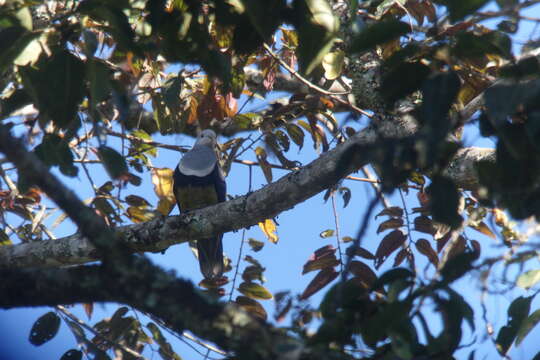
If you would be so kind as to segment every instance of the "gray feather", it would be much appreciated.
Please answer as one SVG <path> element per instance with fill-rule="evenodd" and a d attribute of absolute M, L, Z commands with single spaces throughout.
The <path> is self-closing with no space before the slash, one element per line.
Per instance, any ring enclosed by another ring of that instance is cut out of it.
<path fill-rule="evenodd" d="M 188 152 L 183 156 L 178 166 L 180 172 L 185 175 L 192 175 L 200 177 L 206 176 L 210 174 L 214 168 L 217 161 L 217 157 L 214 151 L 210 148 L 206 146 L 198 146 L 196 145 Z"/>

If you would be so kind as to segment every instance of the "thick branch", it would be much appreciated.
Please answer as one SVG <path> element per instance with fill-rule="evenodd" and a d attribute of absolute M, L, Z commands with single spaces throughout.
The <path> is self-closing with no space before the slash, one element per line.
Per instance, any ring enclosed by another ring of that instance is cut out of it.
<path fill-rule="evenodd" d="M 265 219 L 273 217 L 289 209 L 333 185 L 341 179 L 369 161 L 366 154 L 359 154 L 354 167 L 338 170 L 339 162 L 345 152 L 353 146 L 367 146 L 376 142 L 378 131 L 388 137 L 397 138 L 414 135 L 416 128 L 411 121 L 404 118 L 400 121 L 378 121 L 377 130 L 371 126 L 358 133 L 342 144 L 324 154 L 299 170 L 290 173 L 257 191 L 230 201 L 193 212 L 183 216 L 159 217 L 145 223 L 120 227 L 115 230 L 133 252 L 151 251 L 156 252 L 162 251 L 174 244 L 252 226 Z M 100 259 L 93 244 L 78 234 L 59 239 L 0 247 L 0 266 L 9 267 L 44 267 L 79 264 Z M 474 163 L 483 159 L 494 159 L 494 151 L 490 149 L 466 148 L 460 150 L 446 172 L 461 188 L 472 189 L 477 185 L 474 169 Z"/>

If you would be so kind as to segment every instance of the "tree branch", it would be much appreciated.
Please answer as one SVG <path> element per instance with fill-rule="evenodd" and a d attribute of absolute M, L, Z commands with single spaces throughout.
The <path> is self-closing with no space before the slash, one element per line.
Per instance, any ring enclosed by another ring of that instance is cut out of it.
<path fill-rule="evenodd" d="M 401 138 L 415 135 L 416 127 L 412 121 L 404 117 L 400 119 L 377 121 L 377 126 L 369 126 L 356 134 L 344 143 L 325 153 L 309 164 L 254 192 L 217 205 L 194 211 L 181 216 L 159 217 L 147 222 L 115 228 L 117 236 L 134 252 L 160 252 L 174 244 L 200 238 L 208 238 L 217 233 L 223 233 L 251 226 L 268 218 L 274 217 L 328 188 L 369 161 L 367 153 L 359 153 L 354 165 L 344 169 L 339 168 L 342 157 L 350 148 L 360 146 L 365 147 L 375 144 L 381 133 L 390 138 Z M 0 267 L 50 267 L 80 264 L 100 259 L 99 254 L 93 244 L 80 233 L 55 240 L 47 240 L 38 242 L 4 246 L 0 247 Z M 463 189 L 474 189 L 478 184 L 473 165 L 478 161 L 486 159 L 494 161 L 494 149 L 466 148 L 460 150 L 445 172 Z M 40 177 L 50 176 L 49 172 L 41 172 Z"/>

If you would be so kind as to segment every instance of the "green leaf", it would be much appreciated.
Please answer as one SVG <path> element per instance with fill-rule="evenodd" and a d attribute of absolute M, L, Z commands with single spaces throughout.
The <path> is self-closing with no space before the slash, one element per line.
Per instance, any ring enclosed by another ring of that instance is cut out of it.
<path fill-rule="evenodd" d="M 510 305 L 507 312 L 508 314 L 508 323 L 500 329 L 496 339 L 497 349 L 502 354 L 506 354 L 516 337 L 528 315 L 530 310 L 530 305 L 532 301 L 533 297 L 517 297 Z"/>
<path fill-rule="evenodd" d="M 98 155 L 102 162 L 107 172 L 112 179 L 117 179 L 129 173 L 124 157 L 115 150 L 107 146 L 100 146 L 98 149 Z"/>
<path fill-rule="evenodd" d="M 78 168 L 73 163 L 73 155 L 67 141 L 55 134 L 46 134 L 43 138 L 42 143 L 34 149 L 35 154 L 48 166 L 59 166 L 60 170 L 64 175 L 72 177 L 76 176 L 78 173 Z"/>
<path fill-rule="evenodd" d="M 508 35 L 498 31 L 493 31 L 488 33 L 480 35 L 476 35 L 468 32 L 464 32 L 456 34 L 456 42 L 452 49 L 453 52 L 457 57 L 465 59 L 474 59 L 483 57 L 487 55 L 497 55 L 507 59 L 512 59 L 512 40 Z"/>
<path fill-rule="evenodd" d="M 339 21 L 334 15 L 332 9 L 326 0 L 294 0 L 294 10 L 297 18 L 296 29 L 298 34 L 299 42 L 298 51 L 300 71 L 307 75 L 311 74 L 320 63 L 331 48 L 339 27 Z"/>
<path fill-rule="evenodd" d="M 369 26 L 358 34 L 352 41 L 351 48 L 351 53 L 356 53 L 366 51 L 372 49 L 376 46 L 393 40 L 410 32 L 410 26 L 407 24 L 398 20 L 393 19 L 391 20 L 380 21 Z"/>
<path fill-rule="evenodd" d="M 75 349 L 71 349 L 64 353 L 60 359 L 61 360 L 81 360 L 83 355 L 81 351 Z"/>
<path fill-rule="evenodd" d="M 34 100 L 35 104 L 40 111 L 40 116 L 44 116 L 46 120 L 51 120 L 58 126 L 65 129 L 69 127 L 76 119 L 76 115 L 78 107 L 84 96 L 84 81 L 85 67 L 81 60 L 67 51 L 63 50 L 56 53 L 50 58 L 35 65 L 35 67 L 24 67 L 19 69 L 21 73 L 25 87 Z"/>
<path fill-rule="evenodd" d="M 526 319 L 524 321 L 521 325 L 516 337 L 516 346 L 519 346 L 520 344 L 523 340 L 530 332 L 540 321 L 540 309 L 539 309 L 534 312 Z"/>
<path fill-rule="evenodd" d="M 29 340 L 32 345 L 39 346 L 52 339 L 57 333 L 59 329 L 60 325 L 60 318 L 53 312 L 49 312 L 42 316 L 34 323 L 30 332 Z"/>
<path fill-rule="evenodd" d="M 522 288 L 527 289 L 531 288 L 532 287 L 539 282 L 540 282 L 540 270 L 530 270 L 520 275 L 517 280 L 517 285 Z"/>
<path fill-rule="evenodd" d="M 112 74 L 108 67 L 100 61 L 94 59 L 90 59 L 87 63 L 87 77 L 89 84 L 90 96 L 90 100 L 91 108 L 95 109 L 98 104 L 102 101 L 106 100 L 110 93 L 111 89 L 111 85 L 110 78 Z"/>

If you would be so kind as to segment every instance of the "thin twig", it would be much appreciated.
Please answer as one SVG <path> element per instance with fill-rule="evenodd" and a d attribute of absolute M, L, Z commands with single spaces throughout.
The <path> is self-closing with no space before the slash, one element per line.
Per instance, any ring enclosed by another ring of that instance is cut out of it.
<path fill-rule="evenodd" d="M 321 94 L 325 95 L 338 102 L 371 119 L 372 115 L 365 111 L 359 108 L 347 101 L 341 98 L 340 95 L 346 95 L 351 92 L 334 92 L 328 91 L 314 84 L 300 75 L 297 71 L 292 68 L 276 54 L 272 50 L 267 44 L 263 44 L 265 50 L 285 68 L 289 73 L 307 86 L 311 89 L 316 91 Z"/>
<path fill-rule="evenodd" d="M 331 199 L 332 203 L 332 207 L 334 218 L 336 233 L 336 238 L 340 264 L 340 273 L 343 273 L 344 269 L 343 258 L 343 256 L 341 248 L 341 244 L 339 226 L 338 212 L 337 211 L 335 196 L 335 192 L 332 192 Z"/>

